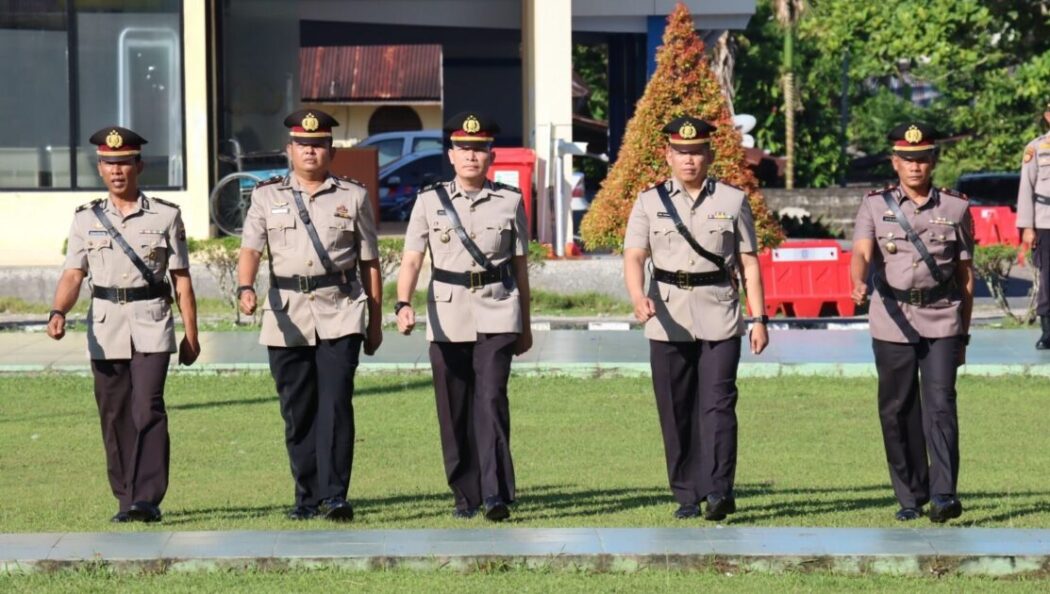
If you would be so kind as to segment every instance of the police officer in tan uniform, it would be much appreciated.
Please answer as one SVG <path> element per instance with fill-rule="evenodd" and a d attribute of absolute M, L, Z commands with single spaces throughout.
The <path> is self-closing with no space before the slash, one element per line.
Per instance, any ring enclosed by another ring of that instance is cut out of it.
<path fill-rule="evenodd" d="M 1036 312 L 1040 319 L 1041 335 L 1035 346 L 1041 350 L 1050 349 L 1050 132 L 1038 137 L 1027 145 L 1023 154 L 1017 203 L 1017 225 L 1022 231 L 1022 239 L 1025 249 L 1033 249 L 1033 262 L 1039 271 L 1039 287 Z M 1050 124 L 1050 102 L 1043 115 L 1046 122 Z"/>
<path fill-rule="evenodd" d="M 650 341 L 651 368 L 671 490 L 680 505 L 674 516 L 682 520 L 700 516 L 700 502 L 706 499 L 705 519 L 716 521 L 735 511 L 734 484 L 737 446 L 736 377 L 745 325 L 740 308 L 737 271 L 742 271 L 751 311 L 765 312 L 753 217 L 744 191 L 707 176 L 714 155 L 710 146 L 714 125 L 687 115 L 671 121 L 662 131 L 667 135 L 666 158 L 673 177 L 639 195 L 628 220 L 624 246 L 624 270 L 626 286 L 638 320 L 645 324 L 645 335 Z M 749 341 L 752 353 L 761 353 L 768 343 L 766 314 L 754 319 Z M 647 293 L 644 289 L 646 259 L 652 260 L 652 274 Z"/>
<path fill-rule="evenodd" d="M 328 171 L 334 152 L 331 130 L 339 122 L 319 109 L 294 111 L 283 123 L 291 130 L 287 151 L 293 167 L 289 175 L 264 182 L 255 188 L 244 224 L 238 274 L 241 311 L 252 315 L 257 305 L 254 283 L 264 249 L 269 252 L 270 289 L 262 300 L 263 313 L 260 343 L 266 345 L 285 423 L 285 437 L 295 489 L 295 504 L 288 514 L 289 519 L 304 520 L 320 514 L 333 521 L 352 521 L 353 509 L 347 499 L 354 451 L 355 429 L 352 404 L 355 374 L 362 345 L 366 355 L 374 355 L 381 342 L 381 288 L 375 222 L 366 189 L 354 180 L 334 176 Z"/>
<path fill-rule="evenodd" d="M 973 301 L 973 223 L 965 196 L 933 187 L 931 181 L 936 162 L 935 130 L 920 122 L 908 122 L 893 129 L 888 136 L 893 145 L 892 165 L 899 177 L 899 185 L 869 193 L 862 201 L 856 218 L 851 266 L 853 300 L 859 305 L 867 301 L 869 271 L 873 287 L 869 315 L 874 355 L 879 378 L 878 405 L 890 477 L 900 508 L 895 517 L 902 522 L 920 518 L 924 504 L 930 502 L 929 518 L 938 523 L 961 516 L 962 506 L 956 495 L 959 461 L 956 379 L 958 366 L 964 363 Z"/>
<path fill-rule="evenodd" d="M 419 193 L 410 218 L 398 283 L 398 300 L 395 307 L 400 332 L 410 334 L 415 324 L 415 312 L 410 302 L 428 246 L 433 266 L 427 300 L 427 331 L 446 476 L 455 498 L 454 518 L 471 518 L 483 506 L 486 519 L 499 522 L 510 516 L 508 505 L 515 500 L 515 477 L 510 448 L 510 421 L 507 388 L 512 357 L 527 352 L 532 345 L 527 268 L 527 228 L 522 194 L 515 188 L 488 181 L 485 175 L 493 159 L 492 141 L 500 129 L 496 123 L 478 112 L 464 112 L 452 117 L 445 126 L 452 144 L 447 154 L 455 171 L 454 181 L 437 184 Z"/>
<path fill-rule="evenodd" d="M 160 505 L 168 488 L 169 438 L 163 391 L 171 353 L 177 352 L 171 307 L 172 287 L 165 278 L 170 272 L 186 333 L 179 347 L 179 362 L 190 366 L 200 353 L 196 319 L 196 305 L 190 273 L 185 231 L 178 205 L 156 198 L 146 197 L 139 189 L 138 178 L 142 171 L 141 148 L 148 141 L 127 128 L 112 125 L 93 134 L 89 141 L 97 146 L 98 170 L 109 195 L 78 207 L 69 234 L 64 269 L 57 288 L 47 328 L 49 336 L 59 341 L 65 334 L 65 315 L 75 305 L 84 277 L 89 276 L 92 298 L 87 320 L 87 337 L 111 489 L 120 506 L 113 522 L 143 521 L 152 523 L 161 519 Z"/>

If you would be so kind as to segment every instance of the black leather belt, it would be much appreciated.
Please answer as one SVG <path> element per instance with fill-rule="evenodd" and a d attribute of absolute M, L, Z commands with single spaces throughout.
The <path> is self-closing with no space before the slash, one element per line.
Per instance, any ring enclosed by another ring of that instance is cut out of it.
<path fill-rule="evenodd" d="M 1037 194 L 1035 194 L 1035 201 L 1042 204 L 1046 205 L 1050 205 L 1050 196 L 1046 196 Z"/>
<path fill-rule="evenodd" d="M 925 289 L 920 289 L 916 288 L 905 290 L 894 288 L 884 281 L 881 282 L 881 288 L 880 292 L 884 297 L 889 296 L 901 303 L 906 303 L 914 306 L 923 307 L 946 298 L 951 297 L 956 295 L 957 288 L 954 279 L 941 285 Z"/>
<path fill-rule="evenodd" d="M 501 282 L 506 278 L 512 278 L 512 267 L 508 261 L 495 269 L 478 272 L 454 272 L 437 268 L 433 268 L 432 278 L 439 282 L 461 286 L 471 289 L 476 289 L 491 284 Z"/>
<path fill-rule="evenodd" d="M 322 288 L 349 284 L 356 276 L 356 270 L 350 269 L 329 274 L 312 276 L 304 276 L 296 275 L 289 277 L 273 276 L 272 285 L 282 290 L 290 290 L 302 293 L 309 293 L 317 289 Z"/>
<path fill-rule="evenodd" d="M 140 301 L 158 298 L 171 298 L 171 287 L 167 282 L 158 284 L 127 288 L 95 286 L 92 289 L 92 297 L 122 304 L 130 302 Z"/>
<path fill-rule="evenodd" d="M 674 272 L 654 267 L 653 270 L 653 279 L 659 282 L 675 285 L 681 288 L 689 288 L 693 287 L 718 284 L 729 280 L 729 274 L 724 270 L 720 270 L 709 272 L 700 272 L 698 273 L 679 271 Z"/>

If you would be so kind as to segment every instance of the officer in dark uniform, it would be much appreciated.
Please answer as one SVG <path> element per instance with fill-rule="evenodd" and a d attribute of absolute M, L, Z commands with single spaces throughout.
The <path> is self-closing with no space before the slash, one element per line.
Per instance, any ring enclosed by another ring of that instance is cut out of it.
<path fill-rule="evenodd" d="M 899 177 L 899 185 L 870 193 L 862 200 L 856 220 L 851 268 L 854 301 L 859 305 L 867 301 L 869 271 L 873 285 L 869 315 L 875 360 L 879 378 L 878 404 L 890 477 L 900 508 L 895 517 L 902 522 L 920 518 L 925 503 L 930 502 L 929 519 L 939 523 L 961 516 L 962 506 L 956 495 L 959 461 L 956 379 L 958 366 L 964 363 L 973 301 L 973 223 L 965 196 L 931 186 L 931 179 L 936 163 L 935 130 L 920 122 L 908 122 L 893 129 L 888 137 L 893 146 L 892 164 Z"/>
<path fill-rule="evenodd" d="M 272 179 L 256 186 L 244 224 L 238 274 L 240 307 L 245 314 L 253 314 L 257 304 L 253 286 L 264 249 L 269 251 L 270 289 L 264 303 L 260 342 L 268 347 L 270 368 L 276 384 L 286 431 L 286 445 L 295 486 L 295 504 L 287 516 L 295 521 L 309 519 L 320 513 L 332 521 L 352 521 L 353 509 L 347 499 L 354 452 L 355 429 L 352 404 L 354 379 L 362 346 L 366 355 L 373 355 L 381 343 L 381 290 L 375 221 L 365 188 L 356 181 L 331 175 L 329 169 L 334 150 L 331 129 L 339 123 L 323 111 L 313 109 L 294 112 L 283 121 L 290 131 L 287 151 L 293 166 L 288 176 Z"/>
<path fill-rule="evenodd" d="M 486 173 L 493 159 L 492 143 L 500 128 L 491 119 L 477 112 L 464 112 L 452 117 L 444 126 L 452 144 L 447 154 L 455 171 L 455 180 L 433 185 L 420 192 L 410 217 L 398 283 L 398 300 L 395 307 L 400 332 L 409 335 L 415 324 L 415 313 L 410 301 L 417 282 L 425 251 L 429 248 L 433 264 L 427 302 L 427 334 L 447 481 L 455 496 L 454 518 L 471 518 L 483 506 L 486 519 L 499 522 L 510 516 L 508 505 L 515 500 L 515 478 L 510 446 L 510 419 L 507 387 L 512 357 L 527 352 L 531 346 L 527 266 L 528 236 L 523 199 L 519 189 L 486 180 Z"/>
<path fill-rule="evenodd" d="M 172 288 L 165 278 L 170 272 L 186 333 L 179 347 L 179 362 L 190 366 L 200 353 L 196 321 L 196 306 L 190 273 L 185 231 L 178 204 L 147 197 L 140 191 L 137 180 L 142 171 L 141 148 L 148 141 L 127 128 L 112 125 L 93 134 L 89 141 L 97 147 L 98 169 L 109 195 L 77 208 L 68 238 L 67 254 L 48 324 L 48 335 L 59 341 L 65 334 L 65 314 L 75 305 L 85 275 L 90 277 L 92 299 L 88 317 L 88 344 L 111 489 L 120 506 L 113 522 L 143 521 L 152 523 L 161 519 L 160 505 L 168 488 L 169 438 L 163 391 L 171 353 L 176 352 L 174 326 L 171 310 Z"/>
<path fill-rule="evenodd" d="M 1027 145 L 1023 154 L 1017 205 L 1017 225 L 1022 231 L 1022 242 L 1026 249 L 1033 249 L 1033 262 L 1039 272 L 1039 287 L 1036 312 L 1040 319 L 1041 335 L 1035 346 L 1039 350 L 1050 349 L 1050 132 L 1038 137 Z M 1050 124 L 1050 102 L 1043 115 L 1046 122 Z"/>
<path fill-rule="evenodd" d="M 736 377 L 745 327 L 739 300 L 737 272 L 743 272 L 751 311 L 764 313 L 753 321 L 749 347 L 754 354 L 761 353 L 768 344 L 767 323 L 752 214 L 745 191 L 707 176 L 713 157 L 710 138 L 715 126 L 688 115 L 672 121 L 662 129 L 667 136 L 666 159 L 673 177 L 639 195 L 628 220 L 624 245 L 624 280 L 638 320 L 645 324 L 645 336 L 650 339 L 650 360 L 671 489 L 680 506 L 674 515 L 681 520 L 700 516 L 700 502 L 706 500 L 705 518 L 716 522 L 735 512 L 734 486 L 737 448 Z M 646 260 L 651 258 L 654 269 L 647 294 L 644 290 Z"/>

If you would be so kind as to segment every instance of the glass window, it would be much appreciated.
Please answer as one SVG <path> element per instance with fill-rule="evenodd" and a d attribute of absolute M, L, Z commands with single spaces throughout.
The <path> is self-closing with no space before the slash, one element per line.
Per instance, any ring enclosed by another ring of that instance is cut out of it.
<path fill-rule="evenodd" d="M 181 0 L 127 0 L 118 3 L 93 0 L 0 0 L 0 25 L 0 52 L 18 59 L 0 61 L 0 80 L 15 81 L 0 90 L 0 111 L 9 122 L 26 122 L 25 127 L 7 125 L 0 129 L 0 187 L 22 188 L 93 189 L 104 187 L 97 173 L 95 148 L 86 141 L 95 130 L 110 125 L 122 125 L 135 130 L 150 142 L 143 148 L 144 171 L 139 183 L 145 188 L 184 188 Z M 22 113 L 31 105 L 32 113 Z"/>
<path fill-rule="evenodd" d="M 376 148 L 378 151 L 378 166 L 382 167 L 401 157 L 404 144 L 403 138 L 397 138 L 393 139 L 385 140 L 367 146 Z"/>
<path fill-rule="evenodd" d="M 436 138 L 424 138 L 416 138 L 413 144 L 412 152 L 418 152 L 429 149 L 439 149 L 443 148 L 442 140 L 440 137 Z"/>
<path fill-rule="evenodd" d="M 0 128 L 0 188 L 70 188 L 70 119 L 67 50 L 68 29 L 67 10 L 62 1 L 45 2 L 26 0 L 0 2 L 0 55 L 9 57 L 0 61 L 0 77 L 5 83 L 0 91 L 0 110 L 4 123 Z"/>

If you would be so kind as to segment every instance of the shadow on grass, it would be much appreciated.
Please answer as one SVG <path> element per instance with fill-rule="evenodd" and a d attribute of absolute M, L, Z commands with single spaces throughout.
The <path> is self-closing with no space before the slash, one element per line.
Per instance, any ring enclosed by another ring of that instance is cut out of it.
<path fill-rule="evenodd" d="M 271 403 L 278 403 L 277 394 L 267 396 L 187 403 L 168 405 L 166 409 L 170 411 L 183 410 L 194 410 Z M 428 379 L 418 379 L 402 383 L 361 388 L 355 390 L 354 399 L 400 392 L 432 386 L 432 380 Z"/>

